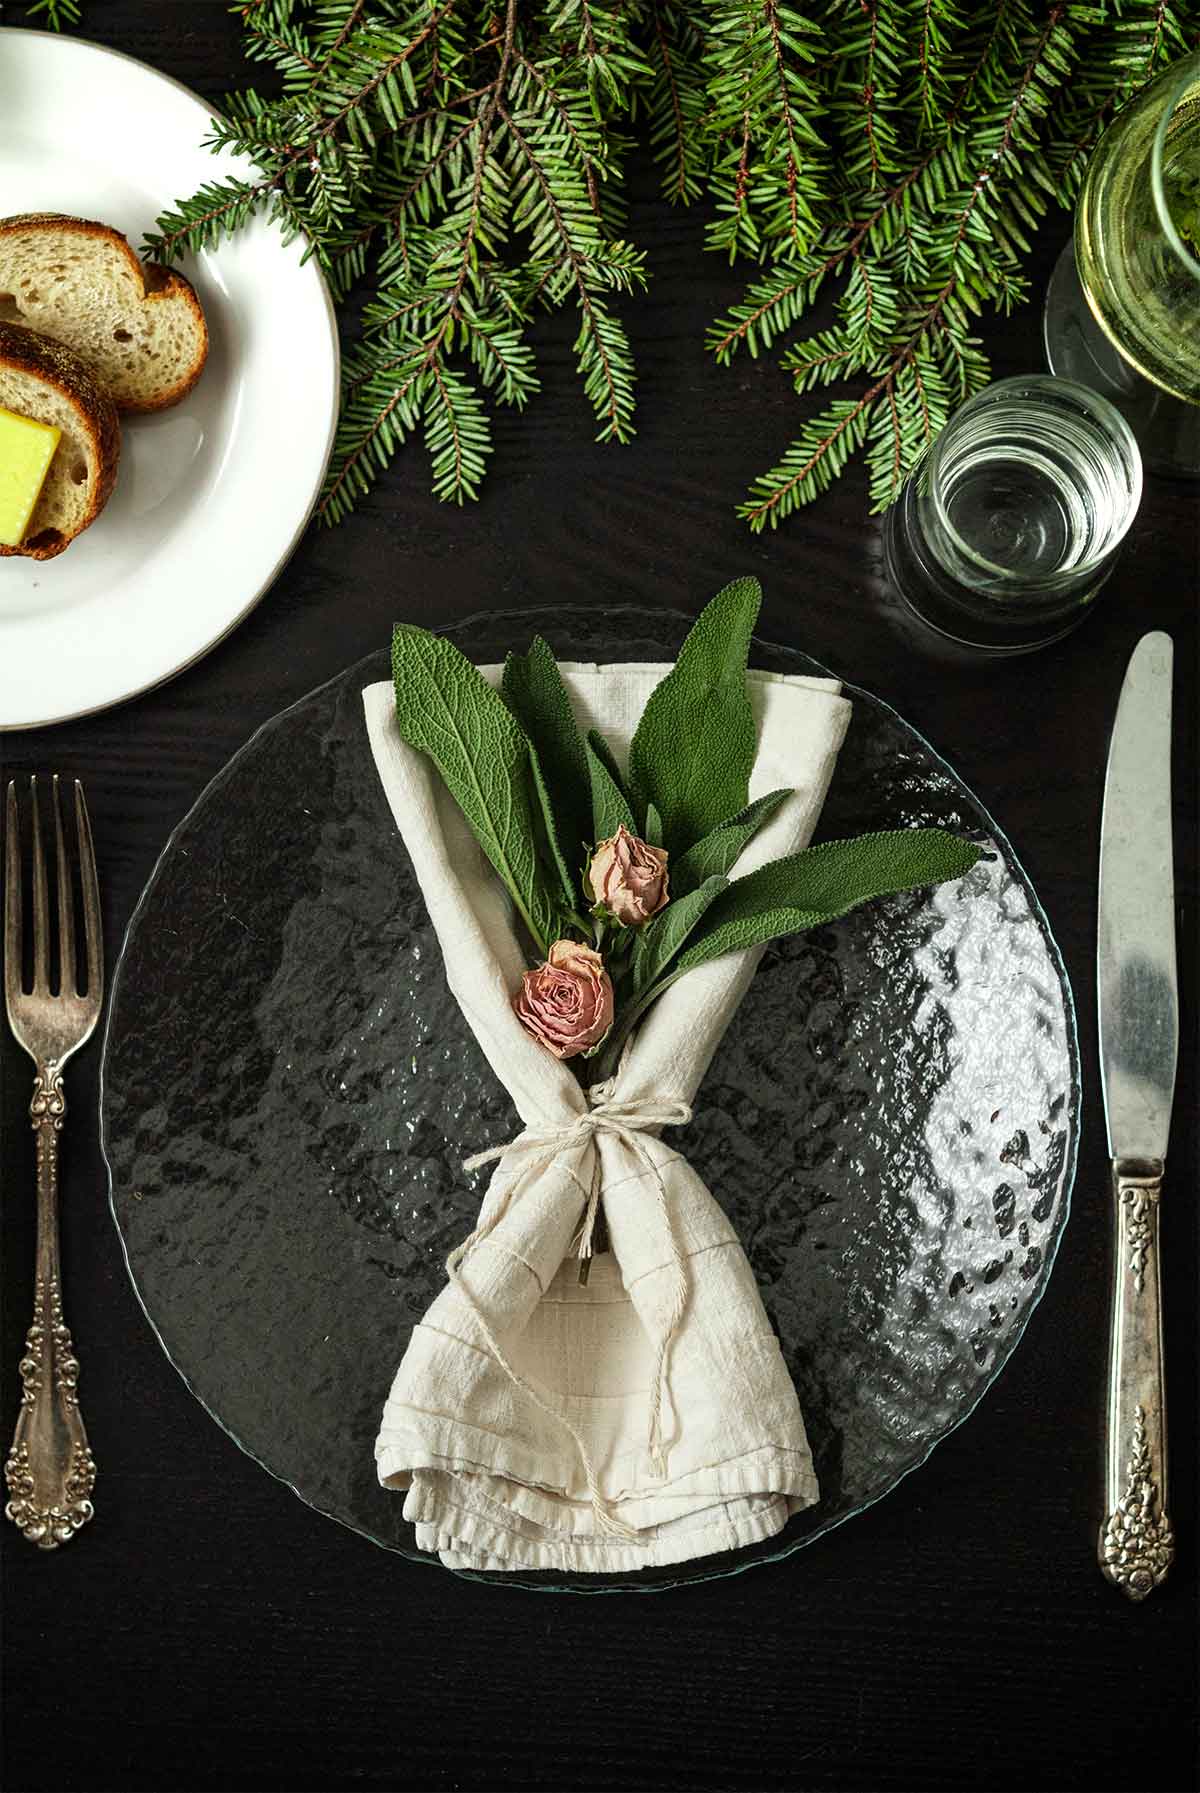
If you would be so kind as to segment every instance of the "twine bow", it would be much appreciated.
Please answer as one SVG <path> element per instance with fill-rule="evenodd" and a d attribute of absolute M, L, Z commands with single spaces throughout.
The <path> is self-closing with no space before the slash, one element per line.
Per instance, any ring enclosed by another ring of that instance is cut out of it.
<path fill-rule="evenodd" d="M 610 1096 L 611 1083 L 591 1091 L 588 1109 L 558 1129 L 526 1129 L 510 1142 L 486 1149 L 463 1161 L 463 1170 L 472 1171 L 514 1153 L 527 1158 L 489 1217 L 453 1250 L 445 1265 L 449 1278 L 472 1312 L 503 1372 L 543 1411 L 570 1435 L 578 1452 L 598 1525 L 608 1536 L 635 1543 L 638 1535 L 613 1514 L 601 1491 L 587 1445 L 577 1427 L 564 1412 L 547 1402 L 510 1364 L 458 1271 L 469 1250 L 489 1235 L 507 1212 L 515 1195 L 529 1177 L 552 1162 L 561 1152 L 593 1143 L 597 1134 L 610 1133 L 641 1158 L 653 1180 L 670 1252 L 673 1277 L 670 1306 L 659 1342 L 651 1389 L 647 1443 L 653 1473 L 661 1479 L 666 1472 L 661 1445 L 661 1410 L 668 1355 L 686 1307 L 688 1288 L 686 1262 L 675 1232 L 662 1173 L 644 1137 L 665 1126 L 684 1125 L 693 1117 L 691 1107 L 677 1098 L 658 1101 L 616 1101 Z M 578 1239 L 579 1258 L 590 1258 L 601 1190 L 601 1178 L 594 1177 Z"/>

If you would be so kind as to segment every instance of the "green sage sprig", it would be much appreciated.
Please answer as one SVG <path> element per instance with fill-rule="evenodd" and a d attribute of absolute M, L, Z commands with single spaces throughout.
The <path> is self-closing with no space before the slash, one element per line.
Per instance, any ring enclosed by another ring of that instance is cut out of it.
<path fill-rule="evenodd" d="M 758 736 L 746 680 L 749 645 L 762 598 L 757 580 L 741 579 L 723 589 L 699 615 L 673 666 L 651 694 L 633 738 L 626 770 L 597 731 L 582 735 L 551 648 L 538 636 L 524 655 L 509 654 L 498 691 L 448 639 L 408 625 L 395 628 L 392 653 L 398 727 L 405 741 L 430 756 L 510 896 L 536 955 L 544 961 L 556 940 L 575 940 L 601 953 L 614 990 L 614 1021 L 607 1038 L 590 1046 L 602 1073 L 612 1068 L 630 1032 L 654 1001 L 679 977 L 719 956 L 821 925 L 877 898 L 959 878 L 976 863 L 979 849 L 968 841 L 935 827 L 891 830 L 809 848 L 736 877 L 740 854 L 790 793 L 786 789 L 748 800 Z M 669 891 L 663 906 L 637 927 L 619 922 L 590 887 L 588 869 L 597 847 L 622 831 L 668 853 Z"/>
<path fill-rule="evenodd" d="M 597 439 L 622 444 L 635 433 L 636 368 L 625 316 L 654 271 L 643 211 L 628 208 L 630 150 L 639 136 L 655 157 L 665 198 L 693 211 L 697 279 L 704 248 L 743 269 L 743 290 L 694 347 L 726 366 L 747 355 L 773 358 L 795 394 L 793 418 L 745 469 L 740 514 L 752 529 L 774 527 L 827 490 L 855 459 L 866 461 L 873 509 L 885 508 L 955 407 L 989 381 L 989 321 L 1041 292 L 1030 266 L 1033 233 L 1052 206 L 1073 207 L 1093 144 L 1124 102 L 1197 42 L 1199 0 L 616 0 L 488 0 L 242 0 L 244 46 L 267 78 L 226 98 L 209 140 L 247 159 L 166 207 L 145 247 L 160 261 L 202 252 L 262 213 L 317 257 L 348 320 L 341 419 L 318 517 L 333 524 L 352 509 L 406 444 L 423 438 L 438 498 L 459 503 L 478 494 L 492 457 L 498 407 L 534 408 L 547 369 L 539 366 L 539 315 L 565 307 L 575 318 L 575 362 Z M 764 385 L 741 373 L 746 404 L 759 405 Z M 63 15 L 74 0 L 42 0 Z"/>

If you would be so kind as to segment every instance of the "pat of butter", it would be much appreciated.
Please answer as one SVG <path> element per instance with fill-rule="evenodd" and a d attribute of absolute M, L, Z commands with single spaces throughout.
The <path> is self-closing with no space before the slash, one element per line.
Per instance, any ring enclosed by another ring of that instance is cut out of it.
<path fill-rule="evenodd" d="M 59 428 L 17 414 L 0 407 L 0 544 L 15 547 L 22 543 L 61 435 Z"/>

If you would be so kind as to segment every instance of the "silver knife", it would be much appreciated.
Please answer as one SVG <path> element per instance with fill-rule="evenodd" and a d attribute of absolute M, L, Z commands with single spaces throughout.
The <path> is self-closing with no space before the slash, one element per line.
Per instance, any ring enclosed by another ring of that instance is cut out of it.
<path fill-rule="evenodd" d="M 1097 960 L 1101 1065 L 1115 1207 L 1116 1237 L 1106 1443 L 1106 1514 L 1099 1536 L 1099 1561 L 1106 1578 L 1137 1602 L 1164 1580 L 1175 1554 L 1167 1503 L 1167 1425 L 1163 1367 L 1160 1287 L 1159 1210 L 1174 1090 L 1178 1037 L 1170 767 L 1173 643 L 1167 634 L 1155 632 L 1143 636 L 1130 659 L 1118 704 L 1107 768 L 1101 836 Z"/>

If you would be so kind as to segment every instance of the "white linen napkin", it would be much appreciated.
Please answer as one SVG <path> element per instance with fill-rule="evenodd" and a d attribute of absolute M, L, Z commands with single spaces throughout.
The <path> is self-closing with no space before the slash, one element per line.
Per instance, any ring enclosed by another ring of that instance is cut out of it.
<path fill-rule="evenodd" d="M 728 1022 L 754 974 L 761 948 L 724 956 L 683 976 L 647 1011 L 612 1081 L 588 1097 L 572 1072 L 525 1033 L 510 1004 L 528 965 L 513 927 L 511 902 L 431 762 L 400 738 L 390 683 L 363 690 L 367 726 L 377 767 L 442 948 L 448 983 L 496 1074 L 513 1098 L 527 1130 L 499 1161 L 465 1254 L 411 1338 L 385 1405 L 375 1454 L 381 1483 L 403 1491 L 419 1545 L 456 1569 L 609 1572 L 672 1564 L 770 1537 L 819 1493 L 798 1400 L 742 1248 L 717 1202 L 658 1127 L 685 1114 Z M 734 867 L 736 876 L 808 844 L 851 713 L 836 681 L 751 672 L 748 683 L 760 733 L 750 798 L 784 786 L 795 789 Z M 646 701 L 667 665 L 561 666 L 580 725 L 601 730 L 622 763 Z M 597 1178 L 610 1242 L 581 1286 L 573 1248 Z M 501 667 L 480 669 L 496 685 Z"/>

